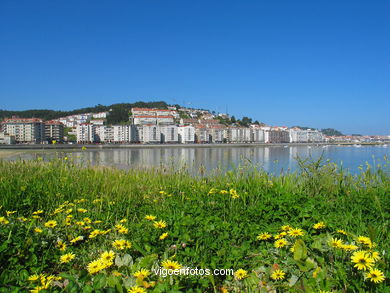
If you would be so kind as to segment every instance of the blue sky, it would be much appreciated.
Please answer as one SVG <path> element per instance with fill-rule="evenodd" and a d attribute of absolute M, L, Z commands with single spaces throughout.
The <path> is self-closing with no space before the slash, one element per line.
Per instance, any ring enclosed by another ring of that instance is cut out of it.
<path fill-rule="evenodd" d="M 0 109 L 18 110 L 35 108 L 58 109 L 72 109 L 99 104 L 160 100 L 224 112 L 240 117 L 244 115 L 272 125 L 301 125 L 319 128 L 332 127 L 347 133 L 378 134 L 390 134 L 390 1 L 213 1 L 148 1 L 105 1 L 1 0 L 0 5 Z"/>

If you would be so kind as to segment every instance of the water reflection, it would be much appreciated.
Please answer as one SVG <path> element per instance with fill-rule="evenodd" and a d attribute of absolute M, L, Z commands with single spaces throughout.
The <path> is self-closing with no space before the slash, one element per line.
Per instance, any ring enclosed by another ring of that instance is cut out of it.
<path fill-rule="evenodd" d="M 19 157 L 23 159 L 30 159 L 37 155 L 43 156 L 46 161 L 57 156 L 71 155 L 77 162 L 98 165 L 112 166 L 123 169 L 152 167 L 171 166 L 178 168 L 185 166 L 192 170 L 197 170 L 202 166 L 207 170 L 218 168 L 225 170 L 231 169 L 235 166 L 245 164 L 251 164 L 275 174 L 286 171 L 293 171 L 297 169 L 298 165 L 296 159 L 298 156 L 302 158 L 318 158 L 323 154 L 324 158 L 343 165 L 343 167 L 349 168 L 352 172 L 356 172 L 358 166 L 363 164 L 367 161 L 373 163 L 373 156 L 379 160 L 390 153 L 387 148 L 376 146 L 369 146 L 357 148 L 352 146 L 250 146 L 247 147 L 208 147 L 204 148 L 190 147 L 182 148 L 178 147 L 166 148 L 119 148 L 96 150 L 78 151 L 70 153 L 46 151 L 20 155 L 9 159 L 16 159 Z"/>

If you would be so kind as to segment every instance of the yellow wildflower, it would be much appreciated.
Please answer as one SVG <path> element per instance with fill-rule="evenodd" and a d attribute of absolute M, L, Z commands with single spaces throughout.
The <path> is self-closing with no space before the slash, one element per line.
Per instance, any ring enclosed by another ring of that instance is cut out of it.
<path fill-rule="evenodd" d="M 369 270 L 372 268 L 374 261 L 372 258 L 370 258 L 368 253 L 360 250 L 353 253 L 351 257 L 351 262 L 356 264 L 353 266 L 355 267 L 359 270 Z"/>
<path fill-rule="evenodd" d="M 166 222 L 161 220 L 162 221 L 154 221 L 154 227 L 160 229 L 167 227 L 167 223 Z"/>
<path fill-rule="evenodd" d="M 136 272 L 135 272 L 133 276 L 137 278 L 138 279 L 142 280 L 146 278 L 150 275 L 150 271 L 145 269 L 142 269 L 140 270 Z"/>
<path fill-rule="evenodd" d="M 383 282 L 385 279 L 384 273 L 381 271 L 377 269 L 374 269 L 370 270 L 366 277 L 371 281 L 377 283 Z"/>
<path fill-rule="evenodd" d="M 43 225 L 46 227 L 53 228 L 57 225 L 57 222 L 53 220 L 51 220 L 47 222 Z"/>
<path fill-rule="evenodd" d="M 285 273 L 281 270 L 276 270 L 271 274 L 271 278 L 274 280 L 283 280 L 285 277 Z"/>
<path fill-rule="evenodd" d="M 60 258 L 60 262 L 63 263 L 67 263 L 74 259 L 75 258 L 75 254 L 71 253 L 69 253 L 62 255 Z"/>
<path fill-rule="evenodd" d="M 161 264 L 165 269 L 169 269 L 173 270 L 180 269 L 182 267 L 178 262 L 169 260 L 164 260 Z"/>
<path fill-rule="evenodd" d="M 235 277 L 239 280 L 241 280 L 247 277 L 248 275 L 247 271 L 242 269 L 238 269 L 234 274 Z"/>
<path fill-rule="evenodd" d="M 150 215 L 146 215 L 145 218 L 146 220 L 153 221 L 156 219 L 156 216 Z"/>

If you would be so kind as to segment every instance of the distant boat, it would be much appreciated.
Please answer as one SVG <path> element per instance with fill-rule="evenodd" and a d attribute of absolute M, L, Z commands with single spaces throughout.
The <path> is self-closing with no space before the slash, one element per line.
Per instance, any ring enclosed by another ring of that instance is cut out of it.
<path fill-rule="evenodd" d="M 352 145 L 355 147 L 361 147 L 363 145 L 357 144 Z"/>

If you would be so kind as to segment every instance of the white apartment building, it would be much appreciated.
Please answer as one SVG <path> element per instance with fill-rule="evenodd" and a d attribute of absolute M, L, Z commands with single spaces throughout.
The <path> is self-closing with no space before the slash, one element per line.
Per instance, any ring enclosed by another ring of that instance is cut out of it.
<path fill-rule="evenodd" d="M 10 118 L 2 122 L 2 126 L 4 133 L 15 137 L 15 141 L 21 143 L 35 143 L 35 144 L 43 142 L 45 138 L 44 125 L 43 120 L 36 118 Z"/>
<path fill-rule="evenodd" d="M 301 128 L 291 128 L 293 129 L 289 129 L 289 135 L 291 144 L 292 143 L 303 143 L 308 142 L 308 131 L 300 129 Z"/>
<path fill-rule="evenodd" d="M 10 135 L 3 133 L 5 132 L 0 132 L 0 144 L 14 144 L 16 143 L 15 138 L 15 136 Z"/>
<path fill-rule="evenodd" d="M 178 139 L 180 143 L 194 143 L 195 141 L 195 128 L 192 126 L 178 126 Z"/>
<path fill-rule="evenodd" d="M 120 142 L 125 143 L 135 142 L 136 140 L 137 132 L 136 134 L 136 129 L 134 125 L 113 125 L 112 128 L 112 132 L 113 142 L 120 143 Z"/>
<path fill-rule="evenodd" d="M 308 141 L 311 142 L 323 142 L 324 140 L 324 136 L 321 131 L 308 129 Z"/>
<path fill-rule="evenodd" d="M 94 137 L 96 142 L 107 143 L 113 142 L 113 128 L 111 127 L 106 126 L 102 125 L 98 126 L 94 125 L 93 128 L 94 133 Z"/>
<path fill-rule="evenodd" d="M 255 126 L 251 126 L 250 131 L 251 129 L 251 141 L 254 142 L 259 143 L 263 143 L 265 140 L 264 134 L 264 130 L 259 127 Z"/>
<path fill-rule="evenodd" d="M 290 142 L 295 143 L 316 142 L 322 142 L 324 141 L 324 137 L 322 133 L 320 131 L 311 129 L 303 130 L 299 128 L 291 128 L 293 129 L 289 129 L 289 132 Z"/>
<path fill-rule="evenodd" d="M 92 117 L 95 118 L 99 119 L 103 119 L 107 118 L 107 116 L 108 112 L 100 112 L 98 113 L 92 113 Z"/>
<path fill-rule="evenodd" d="M 137 141 L 141 142 L 142 143 L 160 143 L 161 141 L 161 133 L 159 127 L 156 125 L 148 124 L 150 125 L 138 125 L 137 128 Z"/>
<path fill-rule="evenodd" d="M 165 125 L 163 126 L 159 126 L 159 128 L 161 136 L 161 142 L 164 143 L 177 143 L 179 139 L 178 138 L 178 127 L 175 125 Z"/>
<path fill-rule="evenodd" d="M 82 123 L 78 125 L 77 126 L 76 130 L 77 142 L 80 143 L 91 143 L 95 142 L 95 134 L 94 127 L 92 124 L 88 123 Z"/>
<path fill-rule="evenodd" d="M 224 127 L 220 127 L 219 125 L 213 125 L 209 127 L 209 136 L 210 142 L 220 143 L 223 142 L 224 138 Z"/>

